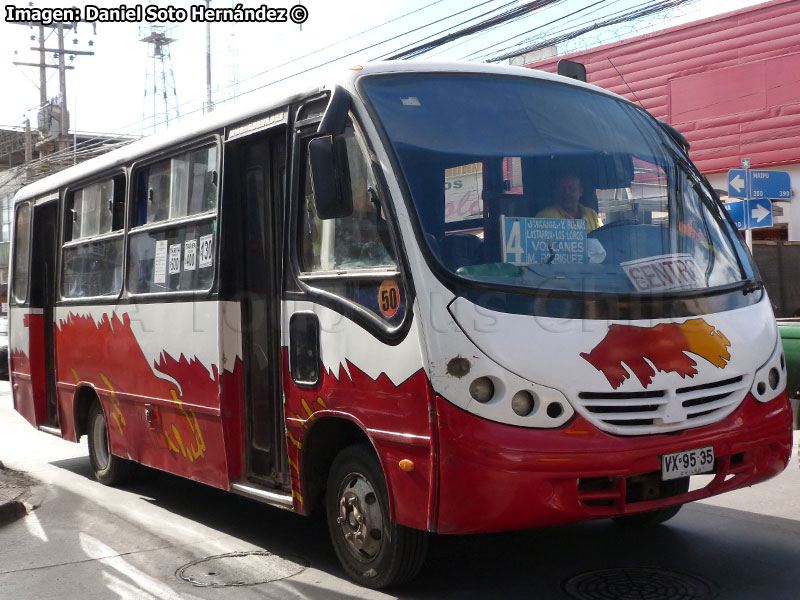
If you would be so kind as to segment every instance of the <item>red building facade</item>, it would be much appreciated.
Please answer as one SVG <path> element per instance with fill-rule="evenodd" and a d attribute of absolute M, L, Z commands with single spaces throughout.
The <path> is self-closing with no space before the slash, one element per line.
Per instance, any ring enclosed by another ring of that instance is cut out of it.
<path fill-rule="evenodd" d="M 555 73 L 559 59 L 567 59 L 585 64 L 589 82 L 639 103 L 656 117 L 671 124 L 684 134 L 691 144 L 691 158 L 717 189 L 727 189 L 727 170 L 741 167 L 742 158 L 750 158 L 752 168 L 782 170 L 790 172 L 793 190 L 800 190 L 800 0 L 774 0 L 762 4 L 630 39 L 526 65 L 534 68 Z M 788 230 L 788 239 L 800 239 L 800 209 L 786 202 L 783 217 L 775 220 Z"/>

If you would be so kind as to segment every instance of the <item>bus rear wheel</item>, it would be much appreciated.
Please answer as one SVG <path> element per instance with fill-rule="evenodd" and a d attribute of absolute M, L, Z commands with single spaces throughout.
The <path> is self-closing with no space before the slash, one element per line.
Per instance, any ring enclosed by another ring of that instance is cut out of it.
<path fill-rule="evenodd" d="M 135 464 L 111 453 L 108 438 L 108 431 L 106 418 L 99 401 L 95 401 L 90 408 L 88 418 L 88 442 L 90 462 L 97 481 L 105 485 L 112 486 L 121 484 L 129 480 L 132 476 Z"/>
<path fill-rule="evenodd" d="M 329 531 L 335 551 L 348 576 L 356 582 L 366 587 L 377 589 L 412 579 L 418 574 L 423 564 L 427 550 L 428 536 L 425 532 L 400 526 L 390 520 L 387 493 L 383 473 L 378 460 L 371 448 L 365 445 L 356 445 L 345 448 L 335 459 L 329 474 L 326 496 L 326 508 Z"/>

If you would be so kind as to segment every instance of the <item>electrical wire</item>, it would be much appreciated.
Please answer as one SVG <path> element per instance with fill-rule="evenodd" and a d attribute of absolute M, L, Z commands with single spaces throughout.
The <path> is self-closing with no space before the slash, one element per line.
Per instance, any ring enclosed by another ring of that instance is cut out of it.
<path fill-rule="evenodd" d="M 563 0 L 534 0 L 478 23 L 455 32 L 415 46 L 409 49 L 386 57 L 390 60 L 413 58 L 433 49 L 461 38 L 503 24 L 515 21 L 550 5 L 559 3 Z M 465 21 L 462 25 L 470 21 Z"/>
<path fill-rule="evenodd" d="M 646 3 L 641 6 L 651 5 L 646 8 L 639 8 L 629 11 L 620 13 L 616 16 L 586 26 L 580 29 L 569 32 L 531 44 L 522 49 L 518 49 L 513 52 L 492 56 L 487 62 L 496 62 L 510 58 L 517 55 L 522 54 L 546 47 L 556 45 L 561 42 L 579 37 L 589 32 L 623 22 L 640 18 L 675 8 L 682 5 L 695 2 L 698 0 L 664 0 L 656 3 Z"/>
<path fill-rule="evenodd" d="M 536 27 L 525 32 L 520 33 L 479 50 L 474 51 L 461 59 L 469 59 L 480 60 L 489 56 L 489 53 L 474 58 L 478 53 L 483 52 L 495 46 L 509 42 L 513 39 L 522 35 L 528 35 L 533 32 L 542 29 L 551 25 L 582 13 L 588 11 L 587 15 L 592 14 L 600 9 L 600 5 L 604 4 L 609 0 L 599 0 L 577 10 L 555 19 L 549 22 Z M 517 48 L 526 41 L 521 41 L 518 44 L 501 49 L 504 50 L 508 49 L 512 47 Z M 577 19 L 567 20 L 566 23 L 574 22 Z M 610 4 L 614 4 L 620 0 L 613 0 Z M 589 11 L 592 7 L 596 10 Z"/>

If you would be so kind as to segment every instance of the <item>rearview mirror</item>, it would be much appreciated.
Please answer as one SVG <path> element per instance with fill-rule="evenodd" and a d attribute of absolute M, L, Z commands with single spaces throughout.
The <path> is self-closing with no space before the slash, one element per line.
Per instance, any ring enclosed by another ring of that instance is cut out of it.
<path fill-rule="evenodd" d="M 690 145 L 686 137 L 673 126 L 663 121 L 659 120 L 659 124 L 678 145 L 682 147 L 684 151 L 688 154 L 690 147 Z"/>
<path fill-rule="evenodd" d="M 349 216 L 353 210 L 346 145 L 343 136 L 335 136 L 328 135 L 311 140 L 309 144 L 309 165 L 317 215 L 320 219 L 324 220 Z"/>

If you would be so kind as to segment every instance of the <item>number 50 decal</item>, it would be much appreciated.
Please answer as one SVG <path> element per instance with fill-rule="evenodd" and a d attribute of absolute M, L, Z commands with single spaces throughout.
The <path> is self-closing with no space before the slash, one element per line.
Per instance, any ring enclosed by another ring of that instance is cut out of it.
<path fill-rule="evenodd" d="M 381 283 L 378 292 L 379 305 L 381 312 L 385 318 L 391 318 L 397 313 L 400 302 L 400 291 L 396 282 L 392 280 L 386 280 Z"/>

